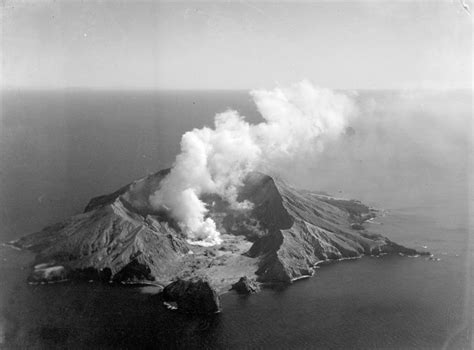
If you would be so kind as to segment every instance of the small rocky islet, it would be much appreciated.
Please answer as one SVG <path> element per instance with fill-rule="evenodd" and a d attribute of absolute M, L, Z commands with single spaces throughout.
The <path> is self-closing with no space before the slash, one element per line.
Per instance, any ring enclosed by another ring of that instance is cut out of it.
<path fill-rule="evenodd" d="M 376 216 L 376 211 L 355 200 L 338 199 L 324 194 L 293 188 L 282 181 L 258 172 L 250 172 L 240 189 L 238 200 L 254 203 L 252 209 L 234 210 L 217 195 L 207 195 L 202 198 L 209 210 L 208 215 L 214 220 L 221 235 L 222 243 L 211 247 L 204 247 L 190 244 L 176 222 L 165 212 L 156 211 L 149 203 L 149 197 L 159 188 L 161 180 L 167 176 L 169 168 L 133 182 L 112 193 L 91 199 L 82 213 L 11 242 L 13 246 L 35 252 L 35 258 L 28 281 L 32 283 L 48 283 L 76 279 L 121 283 L 151 284 L 163 287 L 159 297 L 173 308 L 189 313 L 214 313 L 220 311 L 219 294 L 232 290 L 240 294 L 251 294 L 259 291 L 260 285 L 285 284 L 313 275 L 317 265 L 327 262 L 369 255 L 399 254 L 413 256 L 430 254 L 402 246 L 379 234 L 366 232 L 364 222 Z"/>

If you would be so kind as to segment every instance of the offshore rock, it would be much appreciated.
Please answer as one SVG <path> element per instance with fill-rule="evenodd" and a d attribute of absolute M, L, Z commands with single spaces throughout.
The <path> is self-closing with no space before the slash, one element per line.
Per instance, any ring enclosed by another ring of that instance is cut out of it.
<path fill-rule="evenodd" d="M 169 303 L 171 302 L 176 303 L 178 311 L 187 313 L 204 314 L 211 314 L 220 312 L 220 301 L 217 293 L 207 280 L 200 278 L 194 278 L 189 280 L 185 280 L 179 279 L 166 286 L 163 290 L 161 294 L 163 301 Z"/>

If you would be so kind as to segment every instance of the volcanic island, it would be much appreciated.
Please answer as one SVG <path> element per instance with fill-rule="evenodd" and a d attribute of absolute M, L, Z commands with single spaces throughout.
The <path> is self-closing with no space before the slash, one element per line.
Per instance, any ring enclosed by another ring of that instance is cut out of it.
<path fill-rule="evenodd" d="M 223 243 L 208 247 L 191 244 L 177 222 L 165 211 L 156 209 L 150 204 L 149 197 L 158 190 L 161 182 L 171 170 L 165 169 L 128 184 L 112 193 L 91 199 L 83 212 L 10 243 L 15 247 L 32 251 L 35 255 L 28 281 L 32 283 L 47 283 L 74 280 L 94 280 L 106 283 L 151 284 L 160 287 L 159 297 L 168 305 L 173 305 L 180 311 L 192 313 L 214 313 L 220 311 L 219 295 L 230 290 L 246 294 L 257 292 L 261 287 L 292 283 L 297 280 L 313 276 L 319 265 L 345 259 L 354 259 L 365 255 L 376 256 L 395 254 L 413 256 L 431 254 L 402 246 L 381 235 L 366 231 L 364 223 L 377 215 L 377 211 L 355 200 L 340 199 L 321 193 L 293 188 L 281 180 L 259 172 L 248 173 L 239 191 L 238 200 L 253 203 L 248 209 L 234 209 L 218 195 L 204 195 L 200 199 L 207 204 L 208 215 L 216 224 Z"/>

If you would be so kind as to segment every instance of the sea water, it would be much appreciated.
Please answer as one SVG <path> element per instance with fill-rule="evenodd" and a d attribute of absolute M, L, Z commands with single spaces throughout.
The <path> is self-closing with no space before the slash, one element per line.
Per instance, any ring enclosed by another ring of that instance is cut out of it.
<path fill-rule="evenodd" d="M 299 281 L 286 288 L 265 289 L 259 294 L 244 298 L 231 292 L 222 296 L 223 313 L 210 317 L 186 316 L 166 308 L 154 299 L 154 287 L 121 287 L 96 283 L 67 283 L 48 285 L 28 285 L 26 279 L 32 254 L 0 246 L 0 345 L 6 348 L 164 348 L 335 348 L 471 349 L 471 280 L 469 235 L 470 183 L 472 95 L 467 91 L 434 92 L 366 91 L 356 94 L 361 114 L 350 121 L 355 132 L 328 146 L 321 156 L 298 169 L 296 176 L 284 174 L 296 186 L 327 191 L 338 196 L 360 199 L 382 211 L 368 229 L 385 235 L 396 242 L 433 253 L 436 259 L 387 256 L 344 261 L 321 267 L 312 278 Z M 50 91 L 7 92 L 2 94 L 0 153 L 0 202 L 1 242 L 7 242 L 81 211 L 90 197 L 109 192 L 148 173 L 170 166 L 179 150 L 180 134 L 195 127 L 211 126 L 214 114 L 229 108 L 237 109 L 253 123 L 261 120 L 246 92 L 195 92 L 105 91 Z"/>

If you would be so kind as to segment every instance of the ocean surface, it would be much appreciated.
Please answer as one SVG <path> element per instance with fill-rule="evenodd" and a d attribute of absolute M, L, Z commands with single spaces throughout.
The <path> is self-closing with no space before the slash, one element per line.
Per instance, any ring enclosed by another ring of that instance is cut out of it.
<path fill-rule="evenodd" d="M 0 348 L 210 348 L 427 349 L 470 349 L 472 328 L 472 271 L 469 260 L 472 255 L 472 191 L 472 95 L 470 91 L 361 91 L 354 96 L 359 106 L 359 116 L 350 121 L 353 132 L 328 145 L 320 156 L 282 171 L 281 176 L 296 186 L 325 191 L 340 197 L 355 198 L 384 211 L 368 229 L 384 234 L 396 242 L 433 253 L 437 260 L 396 256 L 379 258 L 369 257 L 335 263 L 318 269 L 314 277 L 280 289 L 266 289 L 257 295 L 242 297 L 231 292 L 222 296 L 223 313 L 210 317 L 185 316 L 166 309 L 154 300 L 155 287 L 121 287 L 92 283 L 68 283 L 49 285 L 29 285 L 25 282 L 32 254 L 0 246 Z M 0 154 L 0 242 L 7 242 L 80 212 L 91 197 L 110 192 L 131 181 L 172 164 L 179 149 L 180 135 L 193 128 L 212 125 L 215 113 L 231 108 L 239 110 L 252 124 L 261 121 L 249 95 L 239 91 L 171 91 L 167 92 L 66 90 L 5 92 L 1 95 Z"/>

